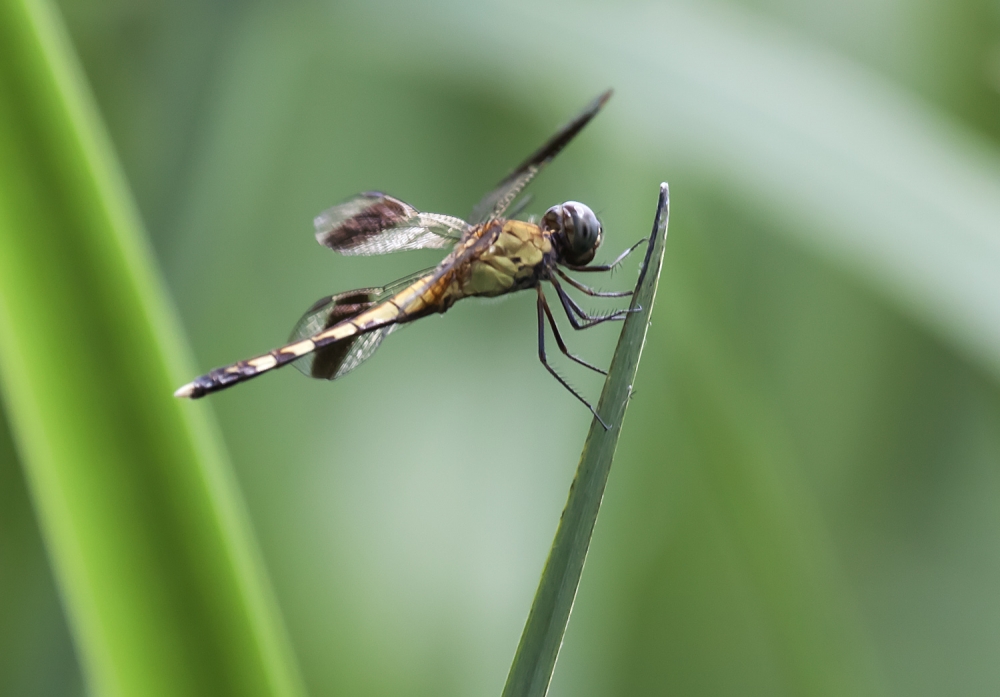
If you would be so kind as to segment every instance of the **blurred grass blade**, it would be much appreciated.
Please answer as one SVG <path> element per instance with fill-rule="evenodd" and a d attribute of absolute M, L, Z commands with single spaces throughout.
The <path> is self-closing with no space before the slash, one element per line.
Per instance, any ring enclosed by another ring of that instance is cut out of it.
<path fill-rule="evenodd" d="M 665 182 L 661 188 L 651 237 L 631 306 L 642 309 L 626 318 L 597 410 L 610 427 L 607 431 L 595 418 L 592 423 L 564 511 L 529 614 L 503 693 L 503 697 L 541 697 L 546 694 L 569 619 L 605 488 L 646 335 L 661 269 L 669 216 L 669 190 Z"/>
<path fill-rule="evenodd" d="M 298 677 L 222 449 L 207 423 L 208 412 L 172 399 L 172 388 L 187 374 L 180 334 L 127 192 L 59 20 L 49 5 L 39 0 L 0 0 L 0 388 L 91 695 L 300 695 Z"/>

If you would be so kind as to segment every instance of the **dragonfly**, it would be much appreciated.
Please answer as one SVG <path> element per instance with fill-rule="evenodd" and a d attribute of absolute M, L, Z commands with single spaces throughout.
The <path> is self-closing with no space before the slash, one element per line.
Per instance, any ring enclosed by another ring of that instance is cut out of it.
<path fill-rule="evenodd" d="M 309 377 L 332 380 L 343 377 L 371 357 L 386 337 L 401 326 L 434 313 L 444 313 L 458 300 L 469 297 L 495 297 L 522 290 L 534 290 L 537 295 L 538 357 L 547 370 L 607 428 L 594 406 L 550 365 L 545 348 L 546 324 L 550 327 L 559 350 L 572 361 L 605 376 L 606 371 L 569 352 L 541 286 L 544 281 L 553 287 L 572 328 L 580 331 L 608 321 L 622 320 L 633 310 L 627 309 L 591 315 L 565 291 L 564 283 L 593 298 L 618 298 L 632 295 L 633 291 L 600 291 L 587 286 L 566 272 L 612 272 L 646 239 L 641 240 L 607 264 L 591 264 L 603 240 L 603 226 L 593 211 L 581 202 L 569 201 L 549 208 L 538 222 L 515 219 L 529 197 L 521 196 L 526 186 L 590 121 L 612 96 L 610 89 L 593 100 L 582 112 L 552 136 L 479 201 L 468 220 L 441 214 L 423 212 L 386 193 L 367 191 L 321 213 L 314 221 L 317 242 L 344 255 L 377 255 L 415 249 L 453 248 L 439 265 L 381 287 L 361 288 L 323 297 L 311 306 L 295 326 L 287 343 L 266 353 L 212 370 L 177 389 L 175 397 L 199 398 L 293 363 Z"/>

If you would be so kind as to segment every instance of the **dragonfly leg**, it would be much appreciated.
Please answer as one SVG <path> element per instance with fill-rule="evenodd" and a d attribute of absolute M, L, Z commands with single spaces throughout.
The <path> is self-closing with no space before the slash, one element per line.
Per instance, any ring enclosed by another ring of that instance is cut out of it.
<path fill-rule="evenodd" d="M 643 238 L 623 252 L 610 264 L 600 265 L 579 266 L 564 264 L 565 267 L 571 270 L 581 272 L 601 272 L 610 271 L 622 263 L 635 249 L 648 240 L 648 238 Z"/>
<path fill-rule="evenodd" d="M 590 410 L 593 415 L 601 424 L 605 430 L 609 429 L 608 424 L 604 422 L 594 407 L 551 367 L 547 361 L 545 349 L 545 320 L 547 315 L 551 319 L 551 312 L 548 308 L 541 286 L 538 286 L 538 300 L 537 304 L 538 324 L 538 353 L 540 361 L 543 365 L 557 381 Z M 557 338 L 557 342 L 562 344 L 561 339 Z"/>
<path fill-rule="evenodd" d="M 622 310 L 603 315 L 594 316 L 587 313 L 567 294 L 555 279 L 549 279 L 555 288 L 572 327 L 577 330 L 585 329 L 607 321 L 616 321 L 623 320 L 629 313 L 640 310 L 638 308 Z"/>
<path fill-rule="evenodd" d="M 538 288 L 539 298 L 539 302 L 547 318 L 557 344 L 562 353 L 572 360 L 579 364 L 603 375 L 607 376 L 607 371 L 595 366 L 581 358 L 571 353 L 568 349 L 561 335 L 550 308 L 540 286 Z"/>
<path fill-rule="evenodd" d="M 631 296 L 635 290 L 619 291 L 597 291 L 591 288 L 571 277 L 560 269 L 556 268 L 555 271 L 560 277 L 572 286 L 584 293 L 593 297 L 624 297 Z"/>

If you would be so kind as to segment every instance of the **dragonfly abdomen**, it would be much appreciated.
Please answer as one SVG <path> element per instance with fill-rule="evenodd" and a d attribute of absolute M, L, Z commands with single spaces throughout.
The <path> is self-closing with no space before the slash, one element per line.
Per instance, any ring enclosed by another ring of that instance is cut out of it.
<path fill-rule="evenodd" d="M 371 305 L 374 298 L 365 298 L 357 303 L 358 307 L 370 306 L 307 338 L 302 338 L 261 355 L 213 370 L 178 389 L 174 396 L 197 398 L 276 369 L 323 348 L 390 325 L 411 320 L 429 313 L 426 300 L 435 286 L 433 273 L 419 279 L 403 290 L 384 301 Z"/>
<path fill-rule="evenodd" d="M 436 278 L 436 274 L 432 273 L 418 279 L 391 297 L 354 317 L 343 321 L 311 338 L 319 345 L 344 339 L 353 335 L 395 323 L 410 321 L 435 311 L 444 311 L 437 309 L 441 299 L 440 288 L 447 287 L 449 278 Z"/>

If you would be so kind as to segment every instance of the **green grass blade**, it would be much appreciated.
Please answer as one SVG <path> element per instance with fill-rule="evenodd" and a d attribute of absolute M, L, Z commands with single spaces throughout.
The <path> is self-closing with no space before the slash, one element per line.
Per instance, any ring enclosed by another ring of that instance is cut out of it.
<path fill-rule="evenodd" d="M 598 412 L 611 428 L 606 430 L 595 418 L 592 422 L 573 483 L 503 693 L 503 697 L 541 697 L 546 694 L 569 619 L 610 470 L 645 339 L 661 270 L 669 216 L 669 189 L 664 182 L 661 189 L 652 233 L 632 304 L 632 308 L 642 308 L 626 318 L 599 403 Z"/>
<path fill-rule="evenodd" d="M 225 457 L 203 407 L 179 404 L 170 394 L 182 376 L 190 375 L 178 327 L 127 192 L 57 15 L 43 0 L 0 0 L 0 390 L 90 691 L 94 695 L 300 695 L 299 679 Z"/>

